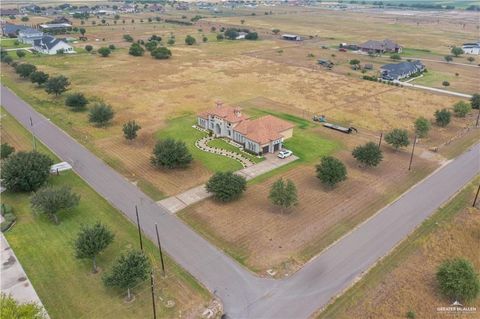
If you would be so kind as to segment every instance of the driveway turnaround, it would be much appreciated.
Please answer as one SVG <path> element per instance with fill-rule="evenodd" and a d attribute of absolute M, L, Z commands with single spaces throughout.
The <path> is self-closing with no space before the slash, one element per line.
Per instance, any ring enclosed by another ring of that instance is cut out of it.
<path fill-rule="evenodd" d="M 281 280 L 258 278 L 208 242 L 144 194 L 134 185 L 112 169 L 6 88 L 2 87 L 2 106 L 62 159 L 69 162 L 75 171 L 99 193 L 134 222 L 135 218 L 135 204 L 139 207 L 141 225 L 145 234 L 155 241 L 154 223 L 158 224 L 163 247 L 176 261 L 222 300 L 225 311 L 230 318 L 250 318 L 301 319 L 309 316 L 347 288 L 379 259 L 387 254 L 403 239 L 476 175 L 480 172 L 480 143 L 456 159 L 446 164 L 408 191 L 393 203 L 382 210 L 316 257 L 291 277 Z M 30 128 L 30 117 L 34 124 Z"/>

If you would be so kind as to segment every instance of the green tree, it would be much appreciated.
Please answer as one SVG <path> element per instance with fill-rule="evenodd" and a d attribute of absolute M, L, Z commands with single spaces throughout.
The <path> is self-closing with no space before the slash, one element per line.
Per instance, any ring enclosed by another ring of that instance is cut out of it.
<path fill-rule="evenodd" d="M 70 83 L 67 77 L 60 75 L 61 76 L 51 77 L 45 84 L 45 91 L 49 94 L 54 94 L 57 96 L 66 91 Z"/>
<path fill-rule="evenodd" d="M 228 28 L 224 33 L 224 34 L 227 39 L 234 40 L 238 37 L 239 34 L 237 30 L 232 28 Z"/>
<path fill-rule="evenodd" d="M 220 33 L 218 35 L 217 33 L 216 39 L 217 37 L 217 41 L 222 41 L 224 39 L 224 35 Z"/>
<path fill-rule="evenodd" d="M 206 189 L 209 193 L 213 193 L 214 199 L 224 202 L 228 202 L 237 199 L 246 189 L 246 179 L 242 176 L 237 175 L 231 172 L 217 172 L 210 178 L 206 185 Z"/>
<path fill-rule="evenodd" d="M 273 33 L 276 35 L 281 31 L 278 29 L 273 29 L 272 32 Z"/>
<path fill-rule="evenodd" d="M 168 45 L 174 45 L 175 43 L 175 39 L 173 38 L 169 38 L 167 42 Z"/>
<path fill-rule="evenodd" d="M 395 53 L 391 55 L 390 54 L 390 59 L 395 60 L 401 60 L 401 58 L 400 54 L 396 53 Z"/>
<path fill-rule="evenodd" d="M 436 124 L 441 127 L 445 127 L 450 123 L 451 119 L 451 112 L 445 108 L 440 110 L 435 111 L 434 116 L 435 116 Z"/>
<path fill-rule="evenodd" d="M 446 87 L 449 86 L 450 86 L 450 83 L 448 81 L 444 81 L 443 80 L 442 85 Z"/>
<path fill-rule="evenodd" d="M 414 123 L 415 131 L 418 136 L 418 137 L 423 138 L 427 136 L 429 131 L 431 127 L 430 121 L 423 117 L 420 117 L 416 119 Z"/>
<path fill-rule="evenodd" d="M 456 57 L 457 57 L 465 52 L 463 50 L 461 47 L 454 47 L 451 49 L 451 53 Z"/>
<path fill-rule="evenodd" d="M 29 77 L 31 73 L 35 72 L 37 69 L 35 65 L 26 63 L 21 63 L 23 64 L 18 64 L 15 68 L 16 73 L 20 75 L 20 77 L 25 78 Z"/>
<path fill-rule="evenodd" d="M 354 149 L 352 153 L 353 157 L 363 165 L 367 167 L 374 167 L 379 165 L 383 158 L 382 152 L 376 143 L 370 142 L 366 144 L 358 146 Z"/>
<path fill-rule="evenodd" d="M 87 52 L 91 52 L 93 50 L 93 46 L 91 45 L 87 45 L 86 44 L 85 49 Z"/>
<path fill-rule="evenodd" d="M 245 39 L 248 40 L 258 40 L 258 33 L 256 32 L 249 32 L 245 35 Z"/>
<path fill-rule="evenodd" d="M 145 45 L 145 48 L 149 51 L 153 51 L 158 46 L 158 42 L 153 40 L 150 40 L 152 41 L 148 41 Z"/>
<path fill-rule="evenodd" d="M 298 199 L 297 190 L 295 184 L 290 180 L 285 181 L 281 178 L 272 184 L 270 191 L 269 196 L 270 201 L 276 206 L 280 207 L 281 212 L 283 213 L 285 209 L 288 209 L 294 206 L 298 203 Z"/>
<path fill-rule="evenodd" d="M 13 58 L 7 54 L 3 54 L 5 55 L 2 55 L 2 57 L 1 61 L 5 63 L 10 65 L 13 61 Z"/>
<path fill-rule="evenodd" d="M 111 54 L 111 50 L 107 47 L 103 47 L 99 48 L 97 52 L 103 57 L 107 57 Z"/>
<path fill-rule="evenodd" d="M 86 29 L 84 28 L 79 28 L 79 32 L 80 32 L 82 36 L 84 36 L 86 32 Z"/>
<path fill-rule="evenodd" d="M 338 183 L 346 180 L 347 176 L 347 170 L 345 165 L 341 161 L 334 157 L 330 156 L 326 156 L 321 159 L 321 163 L 316 166 L 316 170 L 317 176 L 323 184 L 329 187 L 334 187 Z"/>
<path fill-rule="evenodd" d="M 123 124 L 123 132 L 125 139 L 130 140 L 130 141 L 136 138 L 137 137 L 137 133 L 141 128 L 141 126 L 134 121 L 136 120 L 131 120 L 126 123 Z"/>
<path fill-rule="evenodd" d="M 349 61 L 349 64 L 352 65 L 359 65 L 361 63 L 360 60 L 357 59 L 353 59 Z"/>
<path fill-rule="evenodd" d="M 185 43 L 188 45 L 192 45 L 196 43 L 196 39 L 190 35 L 187 35 L 185 39 Z"/>
<path fill-rule="evenodd" d="M 2 143 L 0 146 L 0 159 L 5 159 L 15 152 L 15 148 L 7 143 Z"/>
<path fill-rule="evenodd" d="M 171 138 L 166 139 L 157 141 L 153 151 L 153 154 L 151 158 L 151 162 L 154 166 L 159 167 L 172 168 L 185 167 L 189 165 L 193 159 L 187 147 L 184 142 L 179 140 L 177 141 Z"/>
<path fill-rule="evenodd" d="M 40 86 L 47 82 L 49 78 L 49 76 L 47 73 L 40 71 L 35 71 L 30 74 L 30 79 L 32 83 L 35 83 L 39 85 Z"/>
<path fill-rule="evenodd" d="M 405 147 L 409 145 L 409 139 L 407 130 L 403 129 L 400 129 L 396 128 L 389 132 L 385 135 L 385 141 L 392 146 L 397 150 L 402 147 Z"/>
<path fill-rule="evenodd" d="M 129 50 L 129 54 L 133 56 L 141 56 L 143 55 L 145 50 L 141 45 L 137 43 L 133 43 L 130 47 Z"/>
<path fill-rule="evenodd" d="M 471 110 L 472 109 L 469 103 L 463 101 L 459 101 L 453 105 L 453 109 L 456 116 L 459 117 L 465 117 Z"/>
<path fill-rule="evenodd" d="M 479 277 L 470 261 L 460 258 L 447 260 L 438 267 L 436 275 L 440 290 L 443 295 L 453 300 L 468 301 L 474 300 L 478 295 L 480 291 L 480 282 Z"/>
<path fill-rule="evenodd" d="M 474 109 L 479 109 L 480 107 L 480 94 L 476 93 L 474 94 L 473 94 L 470 100 L 471 106 Z"/>
<path fill-rule="evenodd" d="M 25 57 L 26 54 L 24 50 L 18 49 L 20 50 L 16 50 L 16 53 L 17 57 L 21 58 Z"/>
<path fill-rule="evenodd" d="M 112 51 L 116 49 L 115 45 L 111 44 L 107 47 Z"/>
<path fill-rule="evenodd" d="M 80 111 L 84 110 L 86 106 L 89 102 L 87 98 L 85 97 L 83 93 L 73 93 L 68 95 L 65 101 L 65 105 L 71 108 L 75 111 Z"/>
<path fill-rule="evenodd" d="M 44 184 L 48 178 L 50 173 L 50 167 L 54 162 L 46 155 L 36 152 L 18 152 L 13 154 L 3 161 L 0 172 L 3 184 L 9 191 L 18 192 L 27 192 L 34 191 Z"/>
<path fill-rule="evenodd" d="M 131 289 L 141 282 L 147 280 L 151 267 L 148 259 L 143 252 L 134 250 L 122 255 L 116 260 L 114 265 L 110 272 L 103 277 L 104 284 L 108 287 L 115 287 L 127 290 L 127 300 L 131 300 Z"/>
<path fill-rule="evenodd" d="M 29 21 L 29 17 L 27 16 L 23 16 L 21 19 L 22 22 L 26 22 Z"/>
<path fill-rule="evenodd" d="M 204 43 L 208 42 L 208 38 L 205 36 L 203 36 L 202 40 Z"/>
<path fill-rule="evenodd" d="M 114 116 L 114 112 L 111 106 L 106 104 L 102 102 L 98 103 L 97 103 L 90 109 L 89 116 L 89 122 L 93 123 L 98 126 L 105 126 L 110 123 Z"/>
<path fill-rule="evenodd" d="M 133 42 L 134 40 L 132 36 L 128 34 L 124 34 L 126 35 L 123 35 L 123 39 L 128 42 Z"/>
<path fill-rule="evenodd" d="M 0 300 L 0 313 L 2 314 L 2 318 L 9 319 L 46 319 L 46 317 L 42 307 L 37 304 L 38 303 L 32 302 L 20 303 L 11 296 L 3 293 L 1 293 Z"/>
<path fill-rule="evenodd" d="M 67 211 L 72 208 L 78 205 L 80 198 L 80 196 L 72 192 L 70 188 L 65 186 L 46 186 L 41 188 L 31 196 L 31 202 L 32 208 L 39 213 L 47 214 L 57 225 L 59 222 L 57 213 L 61 211 Z"/>
<path fill-rule="evenodd" d="M 471 63 L 475 61 L 475 58 L 470 56 L 470 57 L 467 58 L 467 60 Z"/>
<path fill-rule="evenodd" d="M 168 48 L 164 47 L 159 47 L 151 51 L 151 56 L 152 56 L 156 59 L 167 59 L 171 57 L 172 55 L 171 51 Z"/>
<path fill-rule="evenodd" d="M 447 62 L 451 62 L 453 60 L 452 56 L 448 55 L 444 57 L 445 61 Z"/>
<path fill-rule="evenodd" d="M 107 247 L 111 244 L 114 238 L 114 234 L 104 225 L 99 222 L 98 221 L 95 225 L 89 226 L 82 225 L 80 232 L 78 234 L 74 244 L 76 258 L 81 259 L 91 259 L 93 263 L 93 273 L 96 273 L 97 271 L 96 257 Z"/>

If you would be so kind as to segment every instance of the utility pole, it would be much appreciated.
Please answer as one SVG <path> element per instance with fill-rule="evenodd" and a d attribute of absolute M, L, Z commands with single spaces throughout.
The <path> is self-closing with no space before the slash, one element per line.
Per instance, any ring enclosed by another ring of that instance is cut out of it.
<path fill-rule="evenodd" d="M 409 167 L 408 169 L 410 172 L 411 168 L 411 167 L 413 159 L 414 152 L 417 138 L 417 134 L 416 136 L 415 134 L 413 144 L 412 151 L 410 159 Z"/>
<path fill-rule="evenodd" d="M 478 127 L 479 126 L 480 114 L 480 108 L 479 106 L 479 110 L 477 115 L 476 124 L 475 126 Z"/>
<path fill-rule="evenodd" d="M 472 207 L 476 207 L 476 203 L 480 192 L 480 184 L 479 184 L 476 194 L 475 198 L 474 199 Z"/>
<path fill-rule="evenodd" d="M 154 282 L 153 271 L 151 271 L 151 277 L 150 275 L 151 281 L 151 288 L 152 300 L 153 314 L 153 318 L 156 319 L 156 308 L 155 297 L 154 286 Z"/>
<path fill-rule="evenodd" d="M 155 225 L 155 228 L 156 232 L 157 242 L 159 249 L 160 256 L 161 260 L 161 264 L 162 268 L 163 277 L 165 277 L 165 269 L 163 255 L 162 251 L 161 244 L 158 231 L 158 227 L 156 223 Z"/>
<path fill-rule="evenodd" d="M 135 205 L 136 215 L 138 231 L 139 236 L 140 248 L 142 251 L 143 253 L 143 245 L 141 232 L 141 228 L 139 218 L 138 209 L 137 205 Z"/>
<path fill-rule="evenodd" d="M 379 141 L 378 148 L 380 149 L 381 144 L 383 136 L 383 132 L 381 132 Z"/>

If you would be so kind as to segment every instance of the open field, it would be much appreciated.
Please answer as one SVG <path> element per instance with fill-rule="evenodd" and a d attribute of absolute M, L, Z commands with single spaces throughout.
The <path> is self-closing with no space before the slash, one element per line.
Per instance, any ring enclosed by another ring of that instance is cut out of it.
<path fill-rule="evenodd" d="M 458 257 L 466 258 L 472 261 L 477 271 L 480 269 L 480 259 L 478 230 L 480 226 L 479 208 L 472 208 L 471 204 L 480 179 L 476 177 L 476 181 L 458 194 L 447 204 L 426 221 L 407 239 L 402 243 L 388 256 L 381 261 L 360 281 L 319 314 L 318 318 L 405 318 L 407 311 L 414 311 L 417 318 L 450 318 L 456 315 L 438 314 L 436 308 L 451 305 L 453 301 L 445 298 L 439 293 L 435 277 L 436 268 L 443 260 Z M 465 306 L 473 306 L 479 308 L 480 302 L 478 299 Z M 472 314 L 472 319 L 477 314 Z"/>
<path fill-rule="evenodd" d="M 48 182 L 53 185 L 68 185 L 77 193 L 81 195 L 80 205 L 67 214 L 63 213 L 59 215 L 61 223 L 55 226 L 48 218 L 31 213 L 29 194 L 4 192 L 1 201 L 12 206 L 18 219 L 14 227 L 5 234 L 52 319 L 57 318 L 139 318 L 151 313 L 151 299 L 149 282 L 145 282 L 133 290 L 137 299 L 131 303 L 123 303 L 124 292 L 105 288 L 101 280 L 102 274 L 111 267 L 116 256 L 129 249 L 138 247 L 138 235 L 136 227 L 132 224 L 89 187 L 76 175 L 70 171 L 50 178 Z M 167 257 L 166 261 L 167 277 L 162 279 L 157 248 L 149 240 L 144 240 L 144 246 L 154 265 L 156 282 L 157 306 L 157 316 L 165 318 L 196 316 L 209 301 L 210 294 L 188 274 Z M 97 258 L 101 273 L 95 275 L 91 274 L 91 262 L 87 260 L 78 261 L 74 257 L 72 243 L 82 224 L 90 224 L 99 221 L 109 226 L 115 235 L 114 242 Z M 2 110 L 2 124 L 1 128 L 2 142 L 8 142 L 18 150 L 31 150 L 31 136 L 8 114 Z M 37 142 L 37 149 L 54 157 L 43 145 Z M 173 300 L 176 305 L 172 308 L 166 307 L 167 300 Z"/>

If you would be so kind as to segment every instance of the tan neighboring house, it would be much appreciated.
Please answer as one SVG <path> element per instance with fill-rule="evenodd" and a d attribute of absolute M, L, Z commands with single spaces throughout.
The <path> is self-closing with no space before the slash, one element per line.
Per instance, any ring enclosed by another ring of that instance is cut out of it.
<path fill-rule="evenodd" d="M 245 150 L 255 154 L 273 153 L 282 149 L 283 141 L 289 138 L 293 135 L 294 124 L 271 115 L 267 115 L 256 119 L 251 119 L 242 113 L 240 108 L 228 106 L 224 106 L 220 103 L 217 103 L 217 107 L 197 115 L 197 125 L 210 131 L 217 137 L 221 137 L 228 138 L 243 146 Z"/>

